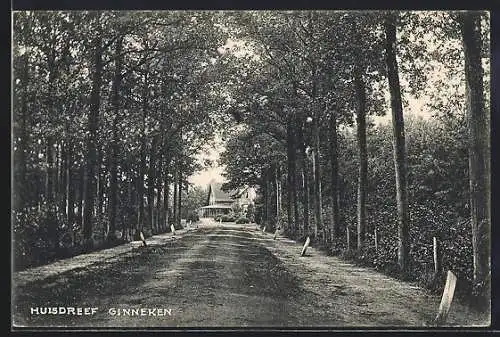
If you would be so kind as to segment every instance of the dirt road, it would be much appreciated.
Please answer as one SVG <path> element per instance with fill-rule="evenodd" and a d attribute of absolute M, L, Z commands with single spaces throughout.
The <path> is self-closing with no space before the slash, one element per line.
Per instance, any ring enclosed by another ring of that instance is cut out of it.
<path fill-rule="evenodd" d="M 336 258 L 326 256 L 312 248 L 307 257 L 299 257 L 301 246 L 293 241 L 282 238 L 273 241 L 272 235 L 257 231 L 254 225 L 220 226 L 214 224 L 199 228 L 176 240 L 161 241 L 143 248 L 138 246 L 131 252 L 116 258 L 60 273 L 31 282 L 23 281 L 15 291 L 13 321 L 18 326 L 114 327 L 360 327 L 422 326 L 435 316 L 439 303 L 439 297 L 429 295 L 423 290 L 372 271 L 347 264 Z M 452 306 L 450 325 L 488 325 L 484 320 L 457 303 Z M 58 314 L 42 314 L 45 310 Z"/>

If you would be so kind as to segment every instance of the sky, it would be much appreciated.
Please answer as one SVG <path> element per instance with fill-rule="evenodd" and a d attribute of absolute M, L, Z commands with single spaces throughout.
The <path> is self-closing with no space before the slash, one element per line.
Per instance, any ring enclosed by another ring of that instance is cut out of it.
<path fill-rule="evenodd" d="M 223 176 L 222 177 L 223 168 L 221 167 L 214 167 L 216 168 L 212 168 L 206 169 L 197 173 L 189 178 L 189 182 L 197 186 L 205 187 L 213 180 L 216 182 L 224 182 L 225 180 Z"/>
<path fill-rule="evenodd" d="M 222 175 L 223 171 L 223 167 L 217 165 L 217 161 L 220 153 L 224 150 L 224 145 L 222 139 L 217 135 L 215 139 L 215 144 L 212 146 L 207 145 L 200 153 L 197 158 L 199 162 L 203 163 L 205 159 L 210 159 L 213 163 L 213 167 L 210 167 L 196 173 L 188 178 L 189 182 L 197 186 L 205 187 L 213 180 L 220 183 L 225 182 L 225 178 Z"/>

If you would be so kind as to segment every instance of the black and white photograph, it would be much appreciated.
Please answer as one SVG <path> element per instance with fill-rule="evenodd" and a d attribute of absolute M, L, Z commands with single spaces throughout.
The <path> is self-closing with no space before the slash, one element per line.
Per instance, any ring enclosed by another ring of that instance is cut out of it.
<path fill-rule="evenodd" d="M 35 329 L 254 329 L 396 329 L 487 328 L 491 326 L 491 278 L 490 11 L 484 10 L 274 10 L 18 10 L 11 12 L 11 330 Z"/>

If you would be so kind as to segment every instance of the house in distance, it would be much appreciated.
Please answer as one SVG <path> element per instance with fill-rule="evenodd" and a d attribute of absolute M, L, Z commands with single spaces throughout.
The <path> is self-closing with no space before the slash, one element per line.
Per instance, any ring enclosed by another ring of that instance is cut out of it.
<path fill-rule="evenodd" d="M 198 208 L 198 210 L 200 217 L 214 217 L 220 214 L 228 214 L 236 208 L 241 209 L 245 214 L 249 205 L 254 203 L 255 197 L 255 192 L 253 188 L 247 187 L 227 192 L 222 190 L 222 184 L 220 183 L 211 182 L 208 186 L 207 191 L 207 197 L 206 206 Z"/>

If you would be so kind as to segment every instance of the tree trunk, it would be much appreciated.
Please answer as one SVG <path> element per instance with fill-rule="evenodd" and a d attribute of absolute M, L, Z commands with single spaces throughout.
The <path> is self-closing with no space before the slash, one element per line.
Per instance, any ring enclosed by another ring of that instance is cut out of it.
<path fill-rule="evenodd" d="M 164 231 L 167 231 L 169 227 L 169 198 L 170 190 L 169 188 L 170 186 L 168 174 L 169 174 L 168 169 L 168 160 L 165 164 L 164 181 L 164 187 L 163 200 L 164 208 Z"/>
<path fill-rule="evenodd" d="M 163 196 L 162 190 L 163 176 L 163 153 L 161 150 L 159 156 L 158 160 L 157 177 L 156 181 L 157 197 L 156 212 L 157 214 L 155 223 L 155 227 L 158 233 L 161 233 L 161 225 L 163 221 L 163 214 L 162 210 L 163 204 L 162 200 Z M 163 143 L 162 140 L 161 143 Z"/>
<path fill-rule="evenodd" d="M 66 175 L 68 163 L 67 149 L 67 145 L 63 142 L 61 146 L 61 161 L 60 170 L 59 175 L 60 173 L 59 186 L 59 192 L 58 192 L 60 196 L 59 200 L 59 204 L 64 218 L 67 218 L 67 206 L 66 208 L 67 202 L 67 175 Z"/>
<path fill-rule="evenodd" d="M 295 230 L 295 225 L 296 220 L 294 220 L 294 196 L 293 192 L 294 188 L 294 174 L 295 174 L 293 165 L 294 157 L 293 153 L 295 150 L 294 146 L 293 131 L 293 126 L 290 118 L 287 124 L 287 215 L 288 225 L 292 234 Z"/>
<path fill-rule="evenodd" d="M 178 170 L 177 165 L 175 165 L 174 180 L 173 189 L 174 187 L 173 196 L 173 214 L 172 214 L 174 226 L 177 224 L 178 213 L 178 204 L 177 206 L 178 198 L 178 180 L 179 182 L 178 175 Z"/>
<path fill-rule="evenodd" d="M 155 168 L 156 160 L 156 154 L 157 148 L 156 150 L 158 140 L 158 136 L 154 136 L 152 140 L 149 159 L 148 182 L 147 198 L 148 206 L 148 226 L 150 226 L 152 234 L 155 234 L 155 230 L 153 222 L 154 222 L 154 190 L 156 182 L 156 166 Z"/>
<path fill-rule="evenodd" d="M 45 194 L 46 200 L 49 205 L 52 205 L 54 198 L 54 176 L 53 172 L 54 166 L 54 138 L 48 135 L 46 145 L 46 165 L 45 188 Z"/>
<path fill-rule="evenodd" d="M 30 125 L 28 110 L 28 90 L 29 64 L 28 53 L 23 54 L 23 67 L 21 77 L 22 89 L 20 119 L 20 134 L 19 132 L 20 140 L 18 144 L 16 167 L 16 172 L 19 172 L 16 180 L 17 184 L 15 192 L 16 199 L 14 205 L 15 209 L 22 210 L 26 205 L 26 201 L 29 200 L 28 196 L 27 179 L 27 155 L 29 138 L 28 125 Z"/>
<path fill-rule="evenodd" d="M 109 213 L 109 229 L 107 238 L 110 242 L 115 239 L 115 235 L 117 216 L 117 208 L 118 200 L 117 196 L 118 188 L 118 146 L 115 140 L 116 128 L 115 124 L 113 127 L 113 140 L 111 146 L 110 171 L 110 180 Z M 117 118 L 115 118 L 113 124 L 117 123 Z"/>
<path fill-rule="evenodd" d="M 73 146 L 69 140 L 66 147 L 66 158 L 67 162 L 66 169 L 66 208 L 67 222 L 70 227 L 74 226 L 73 225 L 74 219 L 74 193 L 75 189 L 74 188 L 72 164 L 73 160 Z"/>
<path fill-rule="evenodd" d="M 315 172 L 315 160 L 314 149 L 306 156 L 307 165 L 310 165 L 310 175 L 306 176 L 306 180 L 308 181 L 309 185 L 309 204 L 312 214 L 311 231 L 311 235 L 317 238 L 318 229 L 318 225 L 316 215 L 315 200 L 316 202 L 316 194 L 315 190 L 316 188 L 314 176 Z M 308 148 L 311 150 L 311 147 Z"/>
<path fill-rule="evenodd" d="M 268 180 L 268 176 L 267 178 L 268 173 L 266 172 L 264 176 L 264 180 L 262 188 L 263 188 L 264 200 L 264 208 L 263 225 L 264 227 L 268 225 L 269 221 L 269 193 Z"/>
<path fill-rule="evenodd" d="M 54 144 L 54 149 L 53 176 L 53 190 L 54 196 L 53 196 L 55 203 L 56 208 L 55 206 L 56 211 L 58 210 L 59 184 L 59 176 L 60 172 L 61 156 L 60 145 L 58 141 L 56 140 Z"/>
<path fill-rule="evenodd" d="M 484 74 L 481 62 L 481 12 L 468 12 L 460 15 L 461 31 L 465 57 L 465 70 L 467 101 L 467 112 L 469 147 L 469 166 L 470 200 L 472 232 L 473 256 L 473 279 L 478 308 L 488 310 L 491 299 L 491 259 L 490 255 L 491 233 L 491 210 L 490 197 L 491 191 L 490 172 L 490 153 L 489 120 L 485 106 L 484 97 L 483 78 Z"/>
<path fill-rule="evenodd" d="M 99 217 L 100 210 L 101 204 L 100 196 L 101 196 L 103 180 L 102 167 L 102 147 L 98 146 L 97 152 L 96 169 L 96 197 L 95 206 L 93 212 L 93 216 L 95 217 Z"/>
<path fill-rule="evenodd" d="M 138 185 L 132 172 L 130 172 L 129 175 L 133 177 L 128 182 L 127 194 L 128 198 L 127 197 L 128 204 L 126 207 L 128 219 L 123 223 L 122 228 L 123 237 L 125 241 L 129 241 L 131 238 L 130 233 L 135 224 L 129 220 L 136 216 L 135 212 L 136 208 L 133 206 L 137 204 L 137 201 L 135 199 L 137 191 L 133 189 Z"/>
<path fill-rule="evenodd" d="M 292 126 L 292 140 L 293 138 L 291 153 L 291 181 L 292 195 L 294 214 L 294 223 L 293 232 L 294 238 L 299 230 L 298 226 L 299 220 L 299 208 L 298 204 L 297 181 L 297 162 L 296 164 L 297 156 L 297 146 L 295 136 L 296 138 L 296 129 L 295 131 L 296 126 L 294 123 Z"/>
<path fill-rule="evenodd" d="M 46 141 L 46 189 L 45 194 L 47 202 L 51 212 L 53 212 L 54 202 L 55 175 L 54 160 L 55 153 L 54 152 L 54 146 L 56 143 L 55 136 L 48 134 Z M 48 81 L 47 102 L 47 112 L 48 122 L 50 123 L 55 113 L 54 110 L 54 88 L 56 77 L 54 58 L 53 54 L 49 56 L 48 65 Z"/>
<path fill-rule="evenodd" d="M 85 167 L 82 163 L 79 169 L 78 176 L 79 185 L 78 188 L 78 212 L 77 217 L 79 224 L 83 226 L 83 209 L 84 201 L 85 179 Z"/>
<path fill-rule="evenodd" d="M 272 165 L 267 169 L 266 180 L 267 204 L 267 209 L 268 223 L 265 224 L 269 229 L 275 219 L 274 211 L 275 209 L 274 204 L 275 204 L 273 184 L 274 176 L 274 169 Z"/>
<path fill-rule="evenodd" d="M 138 184 L 138 219 L 137 224 L 136 239 L 139 239 L 139 234 L 143 227 L 144 221 L 144 177 L 146 173 L 146 134 L 145 136 L 146 128 L 146 120 L 148 109 L 148 92 L 149 88 L 148 81 L 148 71 L 147 69 L 144 76 L 143 97 L 143 107 L 142 105 L 143 113 L 142 118 L 141 141 L 141 145 L 140 164 Z"/>
<path fill-rule="evenodd" d="M 264 195 L 265 219 L 264 224 L 263 222 L 264 227 L 268 227 L 271 222 L 271 211 L 270 209 L 271 195 L 269 183 L 269 169 L 268 167 L 265 171 L 265 175 L 263 177 L 263 186 L 265 194 Z"/>
<path fill-rule="evenodd" d="M 111 152 L 109 161 L 110 169 L 110 186 L 109 221 L 109 229 L 107 237 L 108 242 L 115 239 L 117 208 L 118 178 L 117 180 L 118 170 L 118 158 L 119 146 L 118 123 L 120 116 L 120 104 L 119 97 L 122 79 L 122 59 L 121 54 L 123 42 L 123 38 L 121 37 L 116 41 L 115 48 L 115 67 L 112 91 L 111 101 L 114 117 L 112 127 L 112 133 Z"/>
<path fill-rule="evenodd" d="M 284 224 L 281 223 L 281 209 L 280 202 L 281 198 L 280 187 L 280 174 L 279 165 L 278 163 L 275 167 L 275 185 L 276 193 L 275 206 L 276 214 L 275 227 L 277 228 L 284 227 Z"/>
<path fill-rule="evenodd" d="M 59 210 L 60 198 L 60 176 L 62 164 L 62 153 L 60 141 L 59 142 L 56 138 L 56 141 L 54 145 L 54 159 L 53 180 L 54 186 L 53 188 L 54 198 L 56 209 L 57 210 Z"/>
<path fill-rule="evenodd" d="M 91 237 L 92 239 L 92 213 L 95 196 L 95 183 L 94 185 L 96 162 L 96 153 L 97 133 L 99 121 L 100 95 L 103 65 L 102 62 L 102 43 L 100 34 L 98 34 L 94 42 L 94 69 L 92 81 L 92 88 L 90 100 L 90 109 L 87 128 L 89 133 L 87 140 L 87 144 L 85 180 L 83 218 L 83 234 L 87 244 L 92 246 Z"/>
<path fill-rule="evenodd" d="M 181 214 L 182 208 L 182 195 L 183 181 L 182 172 L 180 168 L 178 168 L 178 193 L 177 192 L 178 197 L 177 208 L 178 206 L 177 217 L 177 225 L 180 226 L 182 217 L 182 212 Z"/>
<path fill-rule="evenodd" d="M 366 131 L 366 98 L 365 85 L 362 76 L 361 64 L 356 64 L 354 75 L 354 79 L 357 103 L 356 112 L 357 136 L 359 155 L 358 193 L 357 208 L 357 246 L 358 250 L 362 248 L 366 227 L 366 205 L 367 183 L 367 154 Z"/>
<path fill-rule="evenodd" d="M 306 155 L 305 150 L 305 142 L 303 128 L 299 128 L 299 144 L 302 173 L 303 201 L 304 199 L 303 206 L 303 225 L 304 235 L 310 235 L 309 208 L 309 201 L 310 195 L 309 197 L 308 170 L 308 164 Z"/>
<path fill-rule="evenodd" d="M 271 226 L 276 223 L 277 219 L 276 208 L 276 194 L 277 194 L 275 182 L 275 170 L 273 165 L 272 164 L 269 179 L 269 187 L 270 195 L 269 202 L 270 220 L 269 227 L 273 227 Z"/>
<path fill-rule="evenodd" d="M 331 178 L 331 191 L 332 213 L 332 228 L 331 239 L 332 241 L 340 235 L 339 225 L 339 214 L 340 210 L 339 201 L 339 179 L 338 156 L 338 147 L 337 124 L 337 112 L 332 110 L 332 114 L 330 117 L 330 139 L 329 143 L 330 149 Z"/>
<path fill-rule="evenodd" d="M 137 179 L 137 192 L 138 198 L 137 202 L 138 206 L 138 211 L 137 226 L 136 228 L 137 232 L 142 231 L 144 220 L 144 212 L 145 214 L 144 205 L 144 177 L 146 169 L 146 141 L 144 135 L 141 138 L 141 147 L 139 175 Z"/>
<path fill-rule="evenodd" d="M 401 271 L 405 276 L 408 272 L 409 256 L 409 225 L 408 202 L 408 182 L 407 162 L 405 144 L 404 121 L 397 62 L 396 57 L 396 27 L 394 21 L 394 17 L 390 16 L 386 18 L 385 26 L 386 40 L 386 62 L 391 100 L 391 104 L 393 131 L 393 156 L 395 168 L 396 190 L 398 217 L 398 263 Z"/>
<path fill-rule="evenodd" d="M 323 240 L 326 240 L 326 233 L 323 227 L 324 226 L 322 214 L 322 193 L 321 178 L 320 155 L 320 141 L 318 121 L 316 116 L 314 123 L 314 135 L 315 139 L 314 150 L 314 171 L 315 197 L 316 235 L 317 236 L 318 231 L 323 230 Z"/>

